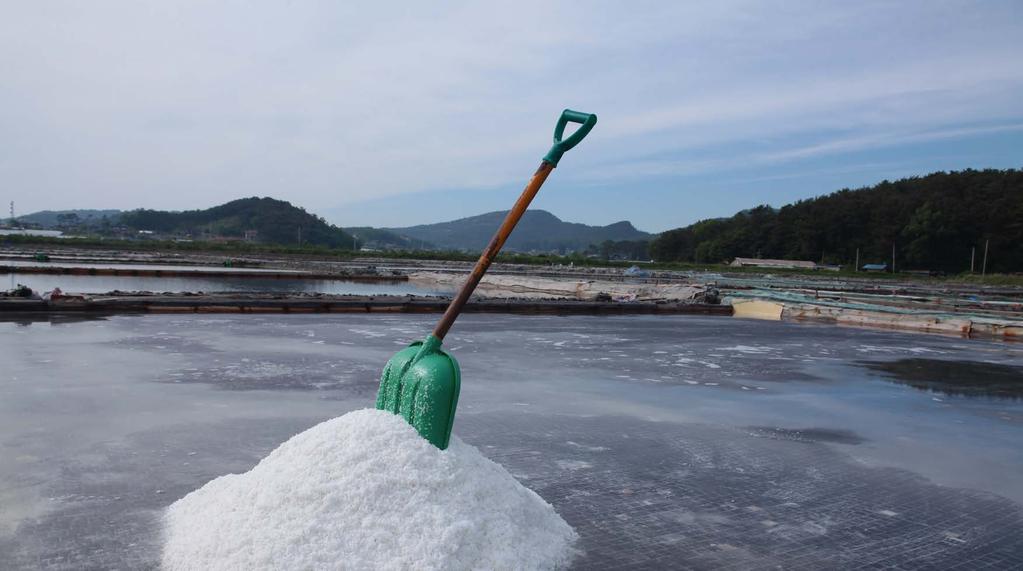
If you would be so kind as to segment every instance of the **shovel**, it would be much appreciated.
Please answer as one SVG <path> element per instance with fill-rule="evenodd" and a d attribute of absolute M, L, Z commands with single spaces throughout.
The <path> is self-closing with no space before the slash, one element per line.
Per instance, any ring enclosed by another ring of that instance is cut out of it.
<path fill-rule="evenodd" d="M 597 120 L 597 116 L 565 109 L 558 121 L 554 133 L 554 144 L 528 183 L 523 192 L 482 254 L 467 280 L 450 304 L 431 334 L 422 341 L 415 342 L 392 357 L 384 368 L 375 408 L 389 411 L 402 416 L 427 440 L 443 451 L 448 447 L 460 389 L 460 371 L 458 363 L 454 357 L 441 350 L 442 341 L 501 248 L 548 176 L 557 165 L 563 154 L 574 147 L 590 132 Z M 568 138 L 562 139 L 567 122 L 581 123 L 580 127 Z"/>

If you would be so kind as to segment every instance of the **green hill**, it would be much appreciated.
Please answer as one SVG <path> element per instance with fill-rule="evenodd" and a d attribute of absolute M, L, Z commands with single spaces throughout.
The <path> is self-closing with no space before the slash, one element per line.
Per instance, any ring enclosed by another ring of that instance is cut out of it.
<path fill-rule="evenodd" d="M 76 209 L 78 210 L 44 210 L 17 217 L 18 222 L 22 224 L 36 225 L 42 228 L 52 228 L 84 225 L 89 226 L 98 224 L 105 218 L 109 222 L 114 222 L 122 211 L 114 210 Z"/>
<path fill-rule="evenodd" d="M 790 204 L 778 209 L 763 205 L 726 218 L 706 220 L 660 234 L 651 244 L 651 254 L 656 261 L 719 262 L 739 256 L 823 261 L 841 264 L 853 264 L 859 248 L 861 263 L 890 262 L 894 244 L 897 268 L 961 272 L 969 269 L 972 248 L 976 247 L 978 272 L 986 240 L 990 242 L 988 272 L 1023 272 L 1023 171 L 990 169 L 935 173 L 853 190 L 845 189 L 827 195 Z"/>
<path fill-rule="evenodd" d="M 525 213 L 506 244 L 505 251 L 555 251 L 568 252 L 585 249 L 589 246 L 607 241 L 639 240 L 648 239 L 651 235 L 636 229 L 629 221 L 623 221 L 605 226 L 590 226 L 585 224 L 564 222 L 549 212 L 542 210 L 530 210 Z M 452 221 L 401 228 L 385 229 L 393 233 L 430 243 L 441 249 L 479 251 L 486 247 L 496 230 L 507 215 L 507 211 L 498 211 Z"/>
<path fill-rule="evenodd" d="M 150 231 L 160 235 L 188 237 L 199 239 L 212 237 L 243 238 L 247 231 L 255 231 L 255 242 L 289 245 L 306 244 L 352 249 L 353 237 L 325 220 L 287 202 L 270 198 L 260 198 L 252 197 L 233 201 L 209 209 L 175 212 L 141 209 L 123 212 L 119 220 L 120 225 L 136 230 Z"/>

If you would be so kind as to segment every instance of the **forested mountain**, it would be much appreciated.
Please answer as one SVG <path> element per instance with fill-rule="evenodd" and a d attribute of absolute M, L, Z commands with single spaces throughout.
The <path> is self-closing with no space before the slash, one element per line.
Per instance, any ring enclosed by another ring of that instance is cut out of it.
<path fill-rule="evenodd" d="M 564 222 L 549 212 L 542 210 L 530 210 L 525 213 L 504 248 L 510 251 L 555 251 L 568 252 L 585 249 L 589 246 L 607 241 L 638 240 L 649 238 L 650 234 L 638 230 L 627 220 L 604 226 L 590 226 L 585 224 Z M 452 221 L 401 228 L 386 229 L 394 233 L 431 243 L 442 249 L 479 251 L 486 247 L 496 230 L 507 215 L 507 211 L 498 211 Z"/>
<path fill-rule="evenodd" d="M 859 248 L 861 263 L 890 262 L 894 244 L 897 268 L 961 272 L 969 269 L 971 248 L 977 247 L 977 268 L 979 272 L 985 241 L 990 240 L 988 271 L 1023 272 L 1023 170 L 987 170 L 941 172 L 853 190 L 845 189 L 820 197 L 801 201 L 776 209 L 762 205 L 727 218 L 706 220 L 661 234 L 651 244 L 651 254 L 656 261 L 722 262 L 737 256 L 809 260 L 852 265 Z"/>
<path fill-rule="evenodd" d="M 197 238 L 216 237 L 243 238 L 247 231 L 255 230 L 255 241 L 286 245 L 307 244 L 346 248 L 353 248 L 353 238 L 339 228 L 328 223 L 323 219 L 287 202 L 270 198 L 258 198 L 254 197 L 232 201 L 209 209 L 174 212 L 143 209 L 122 212 L 118 224 L 137 230 L 151 231 L 159 234 L 187 236 Z"/>

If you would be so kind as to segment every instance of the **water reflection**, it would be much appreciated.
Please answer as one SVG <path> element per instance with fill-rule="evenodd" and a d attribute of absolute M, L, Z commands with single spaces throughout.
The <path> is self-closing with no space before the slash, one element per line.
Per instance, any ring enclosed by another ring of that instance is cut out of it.
<path fill-rule="evenodd" d="M 879 362 L 861 362 L 863 366 L 882 373 L 885 380 L 910 386 L 925 391 L 947 395 L 973 397 L 989 397 L 1016 400 L 1023 399 L 1023 367 L 982 362 L 961 360 L 955 361 L 920 358 L 908 358 L 893 361 Z"/>
<path fill-rule="evenodd" d="M 31 313 L 27 312 L 7 313 L 0 312 L 0 323 L 13 323 L 20 326 L 29 326 L 37 323 L 41 324 L 60 325 L 93 321 L 105 321 L 109 317 L 82 312 L 68 313 L 51 313 L 47 312 Z"/>

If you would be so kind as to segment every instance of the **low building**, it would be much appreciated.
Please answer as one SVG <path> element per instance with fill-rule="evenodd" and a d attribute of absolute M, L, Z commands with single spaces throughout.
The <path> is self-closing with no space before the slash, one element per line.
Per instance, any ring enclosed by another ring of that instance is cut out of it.
<path fill-rule="evenodd" d="M 866 264 L 862 266 L 862 271 L 872 272 L 870 271 L 877 272 L 883 272 L 887 271 L 887 263 L 882 263 L 880 264 Z"/>
<path fill-rule="evenodd" d="M 772 259 L 737 258 L 732 261 L 730 265 L 734 267 L 755 267 L 785 269 L 817 269 L 817 263 L 810 261 L 784 260 Z"/>

